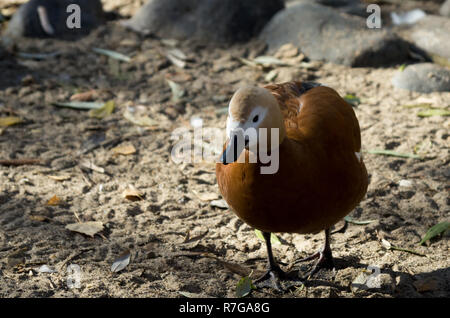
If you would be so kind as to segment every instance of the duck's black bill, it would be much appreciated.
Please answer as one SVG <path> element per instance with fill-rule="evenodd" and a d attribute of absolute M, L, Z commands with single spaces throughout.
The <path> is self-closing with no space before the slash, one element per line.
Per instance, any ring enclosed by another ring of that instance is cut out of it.
<path fill-rule="evenodd" d="M 244 147 L 244 144 L 241 139 L 241 141 L 242 147 L 240 147 L 239 139 L 237 134 L 235 134 L 224 151 L 221 158 L 221 163 L 225 165 L 229 164 L 230 163 L 236 162 L 238 158 Z"/>

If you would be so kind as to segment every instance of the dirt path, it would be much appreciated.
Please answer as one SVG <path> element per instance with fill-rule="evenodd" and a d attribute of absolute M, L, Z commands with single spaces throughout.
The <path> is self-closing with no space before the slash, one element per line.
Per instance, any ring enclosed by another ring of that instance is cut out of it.
<path fill-rule="evenodd" d="M 0 61 L 0 116 L 15 115 L 25 120 L 22 124 L 6 128 L 0 135 L 0 159 L 39 158 L 44 165 L 20 166 L 0 166 L 0 297 L 181 297 L 180 291 L 215 297 L 234 296 L 236 284 L 242 275 L 265 268 L 265 248 L 252 229 L 237 219 L 231 211 L 211 206 L 209 200 L 202 201 L 199 197 L 218 193 L 213 163 L 175 164 L 169 156 L 175 141 L 171 139 L 172 130 L 181 127 L 193 130 L 189 122 L 193 116 L 203 118 L 203 126 L 224 128 L 226 116 L 223 110 L 235 89 L 244 83 L 264 83 L 268 71 L 245 65 L 236 57 L 252 58 L 262 53 L 261 46 L 255 43 L 225 49 L 209 49 L 183 43 L 175 44 L 189 57 L 188 68 L 180 69 L 169 63 L 163 53 L 171 47 L 156 39 L 143 39 L 111 23 L 77 43 L 43 40 L 23 40 L 18 47 L 19 52 L 60 52 L 59 56 L 42 61 L 24 59 Z M 364 157 L 371 180 L 366 198 L 350 216 L 356 220 L 375 220 L 367 225 L 350 224 L 346 232 L 333 234 L 332 245 L 337 261 L 337 273 L 326 272 L 306 282 L 306 288 L 282 295 L 266 290 L 256 290 L 251 295 L 257 297 L 391 297 L 450 296 L 449 250 L 448 237 L 435 240 L 428 247 L 417 244 L 429 227 L 449 218 L 449 117 L 418 118 L 419 108 L 406 108 L 402 106 L 427 103 L 437 107 L 447 107 L 450 101 L 450 93 L 418 94 L 393 89 L 390 80 L 399 67 L 380 69 L 354 69 L 328 64 L 313 63 L 309 68 L 281 68 L 277 79 L 313 80 L 332 86 L 342 95 L 355 94 L 362 102 L 355 108 L 362 130 L 363 150 L 388 149 L 403 153 L 419 153 L 425 159 L 399 158 L 365 153 Z M 97 101 L 115 100 L 116 110 L 112 115 L 101 120 L 88 117 L 88 112 L 56 107 L 51 103 L 67 101 L 73 93 L 92 89 L 100 91 Z M 322 243 L 322 235 L 300 235 L 280 234 L 280 242 L 273 247 L 276 258 L 287 264 L 317 250 Z M 356 291 L 350 285 L 370 264 L 380 269 L 380 288 Z M 125 119 L 123 114 L 127 106 L 140 106 L 157 122 L 151 129 L 139 127 Z M 65 225 L 79 221 L 102 221 L 105 230 L 92 238 L 66 230 Z M 92 46 L 115 50 L 132 57 L 131 63 L 121 63 L 92 52 Z M 75 263 L 81 268 L 81 287 L 70 289 L 67 285 L 67 267 Z M 112 274 L 110 268 L 115 259 L 127 249 L 131 250 L 131 262 L 122 272 Z M 132 202 L 123 198 L 123 192 L 130 183 L 143 193 L 143 200 Z M 378 238 L 383 237 L 394 245 L 424 253 L 426 257 L 399 251 L 385 250 Z M 173 102 L 167 77 L 186 91 L 180 102 Z M 115 156 L 111 149 L 117 146 L 132 144 L 137 152 L 127 156 Z M 85 159 L 103 168 L 105 174 L 80 167 Z M 55 269 L 56 273 L 38 273 L 36 269 L 45 264 Z M 55 195 L 63 201 L 56 207 L 46 203 Z M 69 180 L 57 181 L 49 176 L 70 176 Z M 299 269 L 307 271 L 307 264 Z"/>

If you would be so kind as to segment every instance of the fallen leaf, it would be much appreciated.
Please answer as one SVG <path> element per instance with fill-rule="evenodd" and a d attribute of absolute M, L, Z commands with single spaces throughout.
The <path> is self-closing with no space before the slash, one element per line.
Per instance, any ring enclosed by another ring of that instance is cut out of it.
<path fill-rule="evenodd" d="M 143 193 L 136 189 L 133 185 L 129 185 L 128 187 L 123 193 L 124 198 L 125 198 L 131 201 L 136 201 L 143 200 Z"/>
<path fill-rule="evenodd" d="M 98 221 L 87 221 L 89 222 L 77 223 L 69 224 L 65 226 L 65 228 L 71 231 L 81 233 L 92 237 L 99 232 L 103 230 L 103 226 L 102 222 Z"/>
<path fill-rule="evenodd" d="M 428 109 L 433 107 L 431 103 L 422 103 L 418 104 L 404 105 L 401 106 L 404 108 L 410 109 L 415 108 L 424 108 Z"/>
<path fill-rule="evenodd" d="M 70 97 L 70 101 L 80 101 L 82 102 L 91 101 L 96 98 L 98 94 L 96 90 L 88 90 L 90 91 L 75 94 Z"/>
<path fill-rule="evenodd" d="M 55 195 L 50 199 L 48 200 L 47 205 L 52 206 L 56 206 L 60 204 L 62 202 L 60 198 Z"/>
<path fill-rule="evenodd" d="M 124 118 L 135 124 L 139 126 L 156 126 L 160 123 L 159 122 L 144 115 L 143 115 L 139 112 L 134 111 L 134 108 L 130 107 L 123 113 Z"/>
<path fill-rule="evenodd" d="M 417 115 L 420 117 L 424 117 L 439 116 L 450 116 L 450 110 L 434 108 L 433 109 L 429 109 L 424 111 L 419 112 Z"/>
<path fill-rule="evenodd" d="M 212 207 L 216 207 L 222 209 L 228 209 L 229 207 L 226 201 L 222 199 L 218 200 L 212 200 L 210 203 L 210 204 Z"/>
<path fill-rule="evenodd" d="M 180 85 L 168 79 L 166 79 L 166 81 L 168 84 L 171 90 L 172 94 L 172 101 L 174 102 L 178 102 L 185 94 L 185 90 L 182 89 Z"/>
<path fill-rule="evenodd" d="M 106 102 L 102 107 L 97 109 L 93 109 L 89 111 L 89 116 L 95 118 L 102 119 L 112 114 L 115 108 L 115 104 L 114 101 L 110 100 L 111 101 Z"/>
<path fill-rule="evenodd" d="M 108 57 L 121 61 L 126 62 L 130 62 L 131 60 L 131 58 L 123 54 L 113 51 L 105 49 L 97 48 L 93 48 L 92 50 L 97 53 L 108 56 Z"/>
<path fill-rule="evenodd" d="M 49 221 L 48 217 L 40 215 L 30 215 L 29 218 L 30 220 L 40 222 L 45 222 Z"/>
<path fill-rule="evenodd" d="M 421 245 L 422 245 L 427 241 L 433 238 L 449 229 L 450 229 L 450 222 L 442 222 L 435 225 L 430 228 L 422 239 L 419 243 Z"/>
<path fill-rule="evenodd" d="M 54 106 L 61 107 L 66 107 L 76 109 L 85 110 L 89 110 L 102 108 L 105 104 L 104 103 L 94 102 L 88 102 L 75 101 L 71 102 L 59 102 L 53 103 Z"/>
<path fill-rule="evenodd" d="M 183 291 L 178 291 L 179 294 L 187 298 L 212 298 L 209 296 L 203 295 L 203 294 L 187 292 Z"/>
<path fill-rule="evenodd" d="M 388 241 L 384 239 L 382 239 L 381 242 L 382 246 L 388 250 L 390 250 L 392 247 L 391 243 Z"/>
<path fill-rule="evenodd" d="M 210 201 L 218 199 L 219 197 L 217 193 L 209 192 L 199 192 L 195 190 L 192 190 L 193 193 L 202 201 Z"/>
<path fill-rule="evenodd" d="M 228 262 L 224 261 L 218 259 L 219 262 L 228 270 L 232 272 L 242 276 L 246 276 L 250 275 L 252 271 L 250 269 L 239 264 L 233 263 Z"/>
<path fill-rule="evenodd" d="M 287 63 L 277 58 L 270 56 L 259 56 L 254 59 L 253 60 L 254 63 L 259 64 L 265 66 L 279 66 L 288 65 Z"/>
<path fill-rule="evenodd" d="M 42 273 L 54 273 L 58 271 L 52 268 L 47 265 L 43 265 L 37 269 L 37 272 Z"/>
<path fill-rule="evenodd" d="M 60 55 L 61 54 L 60 52 L 42 53 L 32 53 L 22 52 L 18 52 L 17 55 L 20 58 L 26 59 L 43 60 L 54 58 Z"/>
<path fill-rule="evenodd" d="M 375 220 L 365 220 L 361 221 L 355 220 L 349 216 L 345 216 L 347 217 L 344 217 L 344 220 L 350 223 L 358 225 L 364 225 L 369 224 L 373 222 L 375 222 Z"/>
<path fill-rule="evenodd" d="M 278 238 L 274 233 L 271 233 L 271 243 L 274 244 L 281 244 L 281 243 Z M 256 236 L 260 239 L 260 240 L 265 241 L 264 237 L 261 231 L 256 229 L 254 231 Z"/>
<path fill-rule="evenodd" d="M 181 50 L 177 49 L 172 49 L 167 52 L 166 56 L 169 60 L 171 63 L 180 68 L 185 68 L 186 66 L 186 61 L 187 57 L 186 56 Z"/>
<path fill-rule="evenodd" d="M 111 267 L 111 271 L 114 272 L 118 272 L 122 270 L 127 266 L 128 266 L 130 262 L 131 254 L 129 250 L 127 250 L 119 256 L 119 258 L 115 260 Z"/>
<path fill-rule="evenodd" d="M 350 94 L 348 94 L 344 96 L 343 99 L 353 106 L 356 106 L 360 104 L 361 102 L 359 98 L 354 95 Z"/>
<path fill-rule="evenodd" d="M 113 151 L 115 155 L 130 155 L 135 153 L 136 151 L 135 147 L 132 145 L 122 145 L 124 146 L 119 146 L 112 149 L 110 150 Z"/>
<path fill-rule="evenodd" d="M 80 164 L 81 166 L 89 169 L 103 174 L 106 171 L 102 168 L 97 166 L 93 163 L 88 160 L 84 160 L 80 162 Z"/>
<path fill-rule="evenodd" d="M 373 154 L 377 154 L 389 156 L 400 157 L 405 158 L 422 159 L 422 157 L 414 154 L 406 153 L 401 153 L 389 150 L 385 150 L 373 149 L 375 150 L 370 150 L 366 151 L 366 153 Z"/>
<path fill-rule="evenodd" d="M 52 179 L 56 181 L 65 181 L 71 179 L 71 176 L 69 175 L 64 175 L 58 176 L 51 175 L 47 176 L 51 179 Z"/>
<path fill-rule="evenodd" d="M 0 127 L 6 127 L 14 125 L 21 123 L 22 123 L 22 119 L 18 117 L 0 117 Z"/>
<path fill-rule="evenodd" d="M 272 82 L 278 75 L 278 70 L 276 69 L 271 70 L 269 73 L 266 74 L 265 78 L 264 78 L 266 82 Z"/>
<path fill-rule="evenodd" d="M 236 297 L 241 298 L 246 296 L 253 290 L 251 289 L 256 289 L 256 288 L 253 284 L 251 279 L 247 276 L 242 278 L 241 278 L 236 287 Z"/>
<path fill-rule="evenodd" d="M 384 239 L 381 239 L 381 242 L 382 246 L 388 250 L 396 250 L 405 252 L 413 254 L 419 256 L 425 257 L 427 256 L 423 254 L 413 250 L 402 248 L 392 245 L 390 242 Z"/>

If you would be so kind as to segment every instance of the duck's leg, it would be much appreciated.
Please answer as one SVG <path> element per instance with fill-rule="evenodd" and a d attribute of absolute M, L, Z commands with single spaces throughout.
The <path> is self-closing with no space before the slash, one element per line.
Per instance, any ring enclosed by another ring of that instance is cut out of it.
<path fill-rule="evenodd" d="M 334 269 L 334 263 L 330 246 L 330 229 L 325 229 L 325 243 L 322 249 L 310 256 L 296 261 L 295 260 L 294 264 L 311 260 L 316 258 L 318 259 L 314 265 L 314 267 L 309 271 L 305 277 L 310 277 L 322 268 Z"/>
<path fill-rule="evenodd" d="M 275 261 L 273 256 L 271 242 L 271 232 L 262 232 L 264 239 L 266 243 L 268 259 L 268 271 L 262 276 L 255 281 L 255 285 L 259 287 L 270 287 L 280 291 L 282 289 L 280 285 L 280 279 L 286 278 L 286 274 L 279 266 Z"/>

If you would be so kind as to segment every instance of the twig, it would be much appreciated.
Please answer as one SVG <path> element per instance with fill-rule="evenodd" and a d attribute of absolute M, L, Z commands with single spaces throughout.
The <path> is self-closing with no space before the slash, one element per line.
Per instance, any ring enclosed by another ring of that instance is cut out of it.
<path fill-rule="evenodd" d="M 37 165 L 41 164 L 41 160 L 39 159 L 8 159 L 4 160 L 0 160 L 0 165 L 8 166 L 12 166 L 31 165 Z"/>

